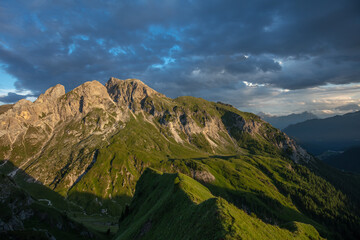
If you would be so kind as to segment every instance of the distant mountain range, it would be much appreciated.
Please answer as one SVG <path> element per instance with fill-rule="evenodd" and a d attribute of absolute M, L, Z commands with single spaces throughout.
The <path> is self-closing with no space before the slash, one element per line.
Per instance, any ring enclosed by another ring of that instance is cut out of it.
<path fill-rule="evenodd" d="M 284 132 L 295 139 L 301 145 L 311 153 L 317 155 L 329 150 L 336 151 L 343 151 L 350 147 L 360 145 L 360 111 L 356 112 L 350 113 L 344 115 L 321 119 L 315 119 L 291 125 L 284 129 Z"/>
<path fill-rule="evenodd" d="M 261 112 L 257 114 L 264 120 L 268 122 L 275 127 L 279 129 L 283 129 L 292 124 L 294 124 L 308 120 L 313 119 L 317 119 L 318 117 L 312 113 L 306 111 L 301 113 L 296 114 L 294 113 L 289 115 L 281 116 L 275 116 L 263 113 Z"/>

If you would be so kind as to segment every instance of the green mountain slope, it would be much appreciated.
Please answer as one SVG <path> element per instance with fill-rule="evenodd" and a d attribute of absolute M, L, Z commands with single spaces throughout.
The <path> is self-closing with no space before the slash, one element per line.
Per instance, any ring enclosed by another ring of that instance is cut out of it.
<path fill-rule="evenodd" d="M 122 80 L 111 78 L 105 86 L 96 81 L 88 82 L 66 93 L 61 84 L 49 89 L 33 103 L 22 99 L 0 116 L 0 159 L 6 161 L 0 163 L 0 172 L 14 178 L 17 183 L 38 199 L 51 199 L 56 207 L 83 217 L 98 216 L 111 219 L 120 215 L 132 200 L 137 182 L 147 167 L 170 173 L 181 173 L 201 183 L 200 188 L 209 193 L 209 198 L 215 197 L 223 200 L 210 201 L 209 209 L 219 209 L 221 204 L 241 212 L 239 218 L 246 217 L 245 212 L 252 215 L 254 223 L 269 227 L 286 226 L 293 222 L 300 226 L 312 225 L 322 237 L 332 239 L 359 239 L 360 194 L 357 190 L 360 182 L 359 175 L 348 177 L 333 169 L 329 170 L 312 157 L 285 134 L 253 114 L 242 112 L 228 104 L 216 103 L 193 97 L 168 98 L 135 79 Z M 206 208 L 201 208 L 195 211 L 204 212 Z"/>
<path fill-rule="evenodd" d="M 182 174 L 163 174 L 153 170 L 147 169 L 138 182 L 135 195 L 129 209 L 119 222 L 120 228 L 119 233 L 116 239 L 229 239 L 321 239 L 317 231 L 311 225 L 295 222 L 288 223 L 286 226 L 292 230 L 264 223 L 254 215 L 250 215 L 219 197 L 214 197 L 209 190 L 198 182 L 187 176 Z"/>

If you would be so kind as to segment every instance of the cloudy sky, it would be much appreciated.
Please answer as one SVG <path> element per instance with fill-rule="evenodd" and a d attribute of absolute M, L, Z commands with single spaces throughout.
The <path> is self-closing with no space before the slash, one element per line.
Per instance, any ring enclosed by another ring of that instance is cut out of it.
<path fill-rule="evenodd" d="M 104 83 L 112 76 L 123 79 L 137 77 L 156 90 L 172 97 L 191 95 L 213 101 L 227 102 L 242 110 L 254 112 L 263 112 L 280 115 L 296 112 L 310 111 L 321 116 L 360 110 L 360 1 L 311 0 L 272 1 L 264 0 L 245 1 L 211 0 L 201 1 L 191 0 L 107 1 L 87 0 L 83 1 L 19 0 L 1 0 L 0 5 L 0 104 L 10 103 L 25 97 L 33 99 L 48 88 L 61 82 L 68 91 L 84 82 L 95 79 Z"/>

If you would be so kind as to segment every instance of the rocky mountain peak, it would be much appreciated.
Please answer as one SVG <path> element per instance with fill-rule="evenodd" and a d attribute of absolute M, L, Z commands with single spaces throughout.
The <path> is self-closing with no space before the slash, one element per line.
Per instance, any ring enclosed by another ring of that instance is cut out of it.
<path fill-rule="evenodd" d="M 145 84 L 141 81 L 137 79 L 130 79 L 122 80 L 112 77 L 111 77 L 105 86 L 110 96 L 117 104 L 122 106 L 126 106 L 133 110 L 138 110 L 140 105 L 141 101 L 148 97 L 152 97 L 156 96 L 161 97 L 165 97 L 164 95 L 157 92 Z"/>
<path fill-rule="evenodd" d="M 120 93 L 128 95 L 128 97 L 140 96 L 141 95 L 146 95 L 150 96 L 155 95 L 162 95 L 154 90 L 138 79 L 130 79 L 122 80 L 112 77 L 109 80 L 105 85 L 110 95 L 116 95 Z"/>
<path fill-rule="evenodd" d="M 105 86 L 99 82 L 95 80 L 89 81 L 82 84 L 76 88 L 69 92 L 64 96 L 63 101 L 65 102 L 62 115 L 66 116 L 73 116 L 77 115 L 80 116 L 89 112 L 96 108 L 101 109 L 106 109 L 109 107 L 114 106 L 113 100 L 111 99 Z"/>
<path fill-rule="evenodd" d="M 57 85 L 48 89 L 45 93 L 40 95 L 36 101 L 36 102 L 40 103 L 45 101 L 48 100 L 54 100 L 59 98 L 65 94 L 65 88 L 63 85 L 59 84 L 57 84 Z"/>
<path fill-rule="evenodd" d="M 95 97 L 95 96 L 102 97 L 108 97 L 107 89 L 105 88 L 103 84 L 96 80 L 92 80 L 94 81 L 89 81 L 82 84 L 73 90 L 72 92 L 82 96 Z"/>
<path fill-rule="evenodd" d="M 17 109 L 22 107 L 23 106 L 33 105 L 32 104 L 32 102 L 26 99 L 22 99 L 20 100 L 14 104 L 13 109 Z"/>

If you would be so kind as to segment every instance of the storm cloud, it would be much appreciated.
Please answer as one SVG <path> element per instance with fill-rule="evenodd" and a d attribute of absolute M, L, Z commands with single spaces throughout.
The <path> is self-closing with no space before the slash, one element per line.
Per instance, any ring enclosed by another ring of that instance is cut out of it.
<path fill-rule="evenodd" d="M 334 85 L 360 83 L 360 2 L 356 0 L 352 1 L 238 1 L 189 1 L 100 1 L 96 0 L 84 1 L 15 1 L 5 0 L 0 3 L 0 67 L 16 79 L 15 85 L 18 90 L 31 90 L 35 95 L 60 82 L 69 90 L 86 81 L 96 79 L 104 82 L 111 76 L 122 78 L 139 78 L 152 87 L 171 97 L 182 95 L 191 95 L 220 100 L 226 99 L 232 103 L 240 101 L 234 96 L 251 99 L 257 96 L 272 96 L 277 90 L 302 90 L 330 84 Z M 231 99 L 224 95 L 230 91 L 234 92 Z"/>

